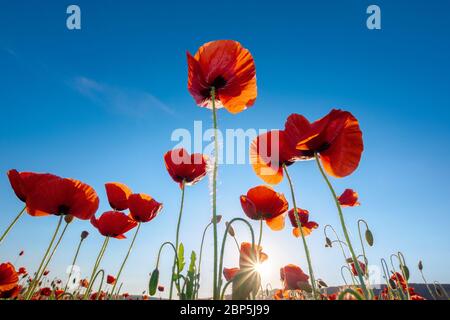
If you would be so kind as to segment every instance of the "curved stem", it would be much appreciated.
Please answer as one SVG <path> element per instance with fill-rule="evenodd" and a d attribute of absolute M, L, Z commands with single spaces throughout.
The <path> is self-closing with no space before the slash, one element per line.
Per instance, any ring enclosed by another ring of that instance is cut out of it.
<path fill-rule="evenodd" d="M 105 273 L 103 269 L 100 269 L 95 275 L 93 279 L 92 280 L 92 285 L 94 284 L 99 274 L 102 273 L 102 276 L 101 281 L 99 287 L 97 291 L 97 296 L 96 294 L 95 300 L 99 300 L 99 299 L 101 295 L 101 289 L 103 286 L 104 281 Z"/>
<path fill-rule="evenodd" d="M 81 238 L 79 243 L 73 260 L 71 265 L 71 269 L 65 286 L 64 291 L 65 293 L 67 290 L 70 279 L 71 276 L 73 271 L 73 268 L 77 260 L 77 258 L 79 254 L 80 249 L 83 242 L 84 238 Z"/>
<path fill-rule="evenodd" d="M 40 273 L 45 262 L 50 252 L 51 247 L 52 247 L 60 228 L 62 221 L 64 217 L 65 216 L 61 215 L 58 221 L 58 223 L 49 245 L 40 264 L 38 269 L 36 273 L 36 276 L 31 283 L 27 292 L 26 296 L 26 300 L 28 300 L 32 297 L 35 288 L 38 283 L 37 281 L 37 277 Z"/>
<path fill-rule="evenodd" d="M 224 297 L 226 290 L 229 286 L 230 285 L 231 285 L 233 281 L 231 280 L 227 282 L 224 287 L 221 294 L 220 299 L 220 300 L 224 300 Z"/>
<path fill-rule="evenodd" d="M 430 287 L 429 288 L 429 284 L 427 282 L 422 270 L 419 270 L 421 274 L 421 276 L 423 280 L 425 285 L 426 285 L 427 289 L 431 296 L 434 300 L 437 300 Z"/>
<path fill-rule="evenodd" d="M 124 259 L 117 275 L 112 289 L 110 295 L 111 298 L 113 294 L 117 285 L 119 279 L 124 267 L 131 252 L 136 239 L 136 238 L 141 226 L 141 222 L 139 222 L 135 233 L 131 242 L 130 246 L 126 255 Z"/>
<path fill-rule="evenodd" d="M 260 223 L 260 230 L 258 243 L 258 247 L 262 246 L 261 245 L 262 238 L 263 232 L 263 221 L 261 218 Z"/>
<path fill-rule="evenodd" d="M 397 279 L 397 290 L 400 291 L 402 298 L 406 295 L 406 299 L 410 301 L 409 288 L 408 281 L 406 276 L 404 272 L 404 266 L 402 263 L 402 261 L 399 256 L 395 254 L 391 254 L 390 259 L 391 265 L 394 272 L 395 279 Z M 396 257 L 398 259 L 402 275 L 404 279 L 406 285 L 406 289 L 405 291 L 403 287 L 400 280 L 397 276 L 397 271 L 394 265 L 392 257 Z"/>
<path fill-rule="evenodd" d="M 244 219 L 240 218 L 233 218 L 228 224 L 224 233 L 224 236 L 222 242 L 221 253 L 219 263 L 219 270 L 222 270 L 221 271 L 218 278 L 218 282 L 217 284 L 219 293 L 222 285 L 222 278 L 223 262 L 225 247 L 226 240 L 229 233 L 228 232 L 229 229 L 234 222 L 239 221 L 244 222 L 249 228 L 251 233 L 252 243 L 252 249 L 255 250 L 255 238 L 253 229 L 250 223 Z"/>
<path fill-rule="evenodd" d="M 103 244 L 98 256 L 94 265 L 93 270 L 90 277 L 89 282 L 88 288 L 86 290 L 84 295 L 83 300 L 87 300 L 86 299 L 89 295 L 93 285 L 92 281 L 94 278 L 97 272 L 97 270 L 100 264 L 107 247 L 109 241 L 109 237 L 105 237 Z"/>
<path fill-rule="evenodd" d="M 283 168 L 287 178 L 290 188 L 292 200 L 294 208 L 294 215 L 298 228 L 300 231 L 301 236 L 305 253 L 307 260 L 309 272 L 311 278 L 311 282 L 313 293 L 314 301 L 316 298 L 316 283 L 312 266 L 312 264 L 309 250 L 304 233 L 302 228 L 300 219 L 298 213 L 297 208 L 294 191 L 293 184 L 287 169 L 287 165 L 283 164 Z"/>
<path fill-rule="evenodd" d="M 341 207 L 336 194 L 331 184 L 320 163 L 319 157 L 315 153 L 315 159 L 318 166 L 319 170 L 323 177 L 332 195 L 337 208 L 340 221 L 343 230 L 344 236 L 346 241 L 357 271 L 359 280 L 365 297 L 370 299 L 370 295 L 368 291 L 363 277 L 363 273 L 357 259 L 355 252 L 351 243 L 347 228 L 345 222 Z"/>
<path fill-rule="evenodd" d="M 197 282 L 195 286 L 196 290 L 196 299 L 198 299 L 198 292 L 200 284 L 201 266 L 203 249 L 206 233 L 208 229 L 212 224 L 212 222 L 210 222 L 205 228 L 203 232 L 200 249 L 199 254 L 199 260 L 197 270 L 198 270 L 197 274 L 197 278 L 196 280 Z"/>
<path fill-rule="evenodd" d="M 176 267 L 179 275 L 180 270 L 179 269 L 178 263 L 176 263 L 179 247 L 179 233 L 180 229 L 183 210 L 184 203 L 185 187 L 185 182 L 183 179 L 181 186 L 181 202 L 176 231 L 176 239 L 175 244 L 176 250 L 173 264 L 172 269 L 172 279 L 170 285 L 170 290 L 169 299 L 172 299 L 173 291 L 173 285 L 174 281 L 173 279 L 173 275 Z"/>
<path fill-rule="evenodd" d="M 346 286 L 348 286 L 348 284 L 343 273 L 344 268 L 345 269 L 348 270 L 352 277 L 353 275 L 353 274 L 350 268 L 349 267 L 344 265 L 344 266 L 341 267 L 341 276 Z"/>
<path fill-rule="evenodd" d="M 369 229 L 366 221 L 362 219 L 359 219 L 357 223 L 358 227 L 358 232 L 361 245 L 362 251 L 366 265 L 367 265 L 368 260 L 366 255 L 365 248 L 361 232 L 360 224 L 361 222 L 365 224 L 367 230 L 368 229 Z M 368 268 L 366 268 L 366 275 L 368 271 Z"/>
<path fill-rule="evenodd" d="M 25 212 L 26 206 L 19 212 L 19 213 L 11 223 L 0 238 L 0 245 L 2 242 L 6 237 L 13 227 L 17 222 L 19 219 L 23 214 Z"/>
<path fill-rule="evenodd" d="M 213 298 L 214 300 L 219 298 L 220 289 L 218 285 L 219 280 L 218 279 L 219 275 L 218 270 L 218 251 L 217 218 L 217 185 L 218 159 L 218 151 L 219 147 L 218 142 L 218 134 L 217 115 L 217 111 L 215 103 L 216 93 L 215 87 L 211 87 L 211 94 L 213 114 L 214 140 L 214 152 L 213 175 L 213 186 L 212 195 L 213 199 L 212 203 L 213 215 L 213 224 L 214 246 L 214 260 L 213 283 Z"/>

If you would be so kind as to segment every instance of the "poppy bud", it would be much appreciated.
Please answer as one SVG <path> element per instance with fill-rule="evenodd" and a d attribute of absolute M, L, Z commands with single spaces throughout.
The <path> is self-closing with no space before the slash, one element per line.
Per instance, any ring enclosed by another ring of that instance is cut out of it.
<path fill-rule="evenodd" d="M 82 231 L 81 235 L 81 239 L 86 239 L 88 237 L 89 233 L 88 231 Z"/>
<path fill-rule="evenodd" d="M 24 255 L 24 251 L 22 250 L 19 254 L 19 256 L 23 256 Z"/>
<path fill-rule="evenodd" d="M 419 261 L 418 267 L 421 272 L 423 269 L 423 265 L 422 261 Z"/>
<path fill-rule="evenodd" d="M 331 249 L 332 245 L 332 242 L 327 236 L 325 240 L 326 240 L 326 247 L 330 247 Z"/>
<path fill-rule="evenodd" d="M 67 224 L 71 223 L 73 221 L 74 217 L 75 216 L 69 215 L 65 215 L 64 219 Z"/>
<path fill-rule="evenodd" d="M 443 293 L 440 287 L 435 285 L 435 291 L 438 297 L 443 297 Z"/>
<path fill-rule="evenodd" d="M 158 286 L 159 278 L 159 271 L 157 267 L 152 273 L 151 276 L 149 283 L 149 293 L 151 296 L 155 295 Z"/>
<path fill-rule="evenodd" d="M 219 224 L 220 223 L 222 219 L 222 215 L 217 215 L 216 218 L 216 224 Z M 211 221 L 211 223 L 214 223 L 214 218 L 212 218 Z"/>
<path fill-rule="evenodd" d="M 400 267 L 402 271 L 404 276 L 405 276 L 406 280 L 409 280 L 410 275 L 409 268 L 405 265 L 401 266 Z"/>
<path fill-rule="evenodd" d="M 396 283 L 393 279 L 389 279 L 389 283 L 392 289 L 395 290 L 397 287 Z"/>
<path fill-rule="evenodd" d="M 368 229 L 367 229 L 365 233 L 365 237 L 368 244 L 368 245 L 372 247 L 374 243 L 374 240 L 372 232 Z"/>
<path fill-rule="evenodd" d="M 228 224 L 230 223 L 226 222 L 227 229 L 230 236 L 235 237 L 235 232 L 232 226 Z"/>
<path fill-rule="evenodd" d="M 317 280 L 317 281 L 319 285 L 319 286 L 324 287 L 328 287 L 328 285 L 321 279 Z"/>

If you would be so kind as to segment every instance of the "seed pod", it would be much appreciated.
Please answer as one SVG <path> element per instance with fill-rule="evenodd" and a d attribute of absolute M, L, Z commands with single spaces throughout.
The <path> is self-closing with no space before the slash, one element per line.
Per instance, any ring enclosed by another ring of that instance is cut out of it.
<path fill-rule="evenodd" d="M 370 247 L 372 247 L 374 243 L 374 240 L 372 232 L 368 229 L 367 229 L 365 233 L 365 237 L 367 242 Z"/>
<path fill-rule="evenodd" d="M 418 267 L 421 272 L 423 269 L 423 265 L 422 261 L 419 261 Z"/>
<path fill-rule="evenodd" d="M 332 242 L 327 236 L 325 240 L 326 240 L 326 246 L 331 247 L 332 247 Z"/>
<path fill-rule="evenodd" d="M 235 237 L 235 232 L 232 226 L 228 224 L 230 223 L 226 222 L 226 227 L 227 225 L 228 232 L 230 236 Z"/>
<path fill-rule="evenodd" d="M 86 239 L 88 237 L 89 233 L 88 231 L 82 231 L 81 235 L 81 239 Z"/>
<path fill-rule="evenodd" d="M 216 215 L 216 224 L 219 224 L 220 223 L 222 219 L 222 215 Z M 214 223 L 214 218 L 215 217 L 211 218 L 211 223 Z"/>
<path fill-rule="evenodd" d="M 67 224 L 71 223 L 73 221 L 74 217 L 75 216 L 69 215 L 65 215 L 64 219 Z"/>

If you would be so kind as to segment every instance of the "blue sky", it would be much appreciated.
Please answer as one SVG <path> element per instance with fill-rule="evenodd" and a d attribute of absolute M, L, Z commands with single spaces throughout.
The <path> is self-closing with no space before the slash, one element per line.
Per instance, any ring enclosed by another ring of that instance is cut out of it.
<path fill-rule="evenodd" d="M 197 107 L 187 90 L 186 50 L 193 52 L 205 42 L 218 39 L 235 39 L 252 52 L 256 62 L 259 94 L 254 107 L 234 117 L 223 110 L 219 113 L 219 128 L 268 129 L 282 127 L 287 116 L 295 111 L 314 121 L 336 106 L 351 111 L 359 120 L 364 134 L 365 150 L 359 169 L 350 177 L 332 181 L 339 193 L 349 187 L 359 191 L 362 207 L 344 210 L 356 245 L 356 219 L 366 218 L 375 236 L 375 246 L 367 251 L 371 264 L 379 264 L 379 259 L 400 250 L 404 253 L 412 273 L 412 281 L 421 281 L 415 264 L 422 258 L 428 279 L 450 282 L 449 187 L 449 100 L 449 4 L 442 1 L 376 1 L 382 11 L 382 30 L 370 31 L 365 27 L 367 1 L 281 1 L 264 4 L 259 1 L 194 2 L 176 1 L 154 4 L 147 1 L 76 1 L 82 12 L 82 31 L 68 31 L 65 24 L 68 1 L 4 2 L 0 11 L 0 173 L 0 230 L 4 228 L 21 208 L 8 183 L 5 172 L 13 167 L 21 171 L 44 171 L 79 179 L 93 186 L 101 197 L 100 212 L 109 210 L 103 184 L 110 181 L 126 182 L 134 191 L 149 193 L 165 206 L 160 216 L 143 227 L 136 246 L 123 275 L 125 291 L 139 293 L 146 290 L 149 272 L 153 269 L 159 244 L 174 239 L 180 192 L 165 170 L 162 156 L 176 144 L 169 139 L 176 128 L 192 129 L 194 120 L 203 121 L 204 129 L 211 125 L 211 112 Z M 25 216 L 0 247 L 1 261 L 13 259 L 22 248 L 27 252 L 20 262 L 31 270 L 37 266 L 57 222 L 55 217 L 35 218 Z M 313 162 L 295 164 L 291 170 L 300 207 L 310 210 L 311 218 L 321 225 L 332 224 L 339 229 L 336 211 L 329 194 Z M 260 183 L 249 165 L 225 165 L 220 168 L 218 206 L 225 219 L 243 215 L 238 196 Z M 202 231 L 211 216 L 208 180 L 204 180 L 187 190 L 181 237 L 187 250 L 198 250 Z M 70 263 L 81 231 L 88 230 L 91 234 L 81 252 L 79 266 L 87 277 L 101 245 L 101 238 L 88 222 L 76 221 L 71 227 L 50 267 L 53 275 L 63 277 L 66 266 Z M 289 227 L 276 234 L 265 229 L 263 245 L 270 257 L 270 269 L 263 280 L 277 286 L 280 266 L 293 262 L 307 269 L 300 241 L 293 239 Z M 338 272 L 343 261 L 338 250 L 324 248 L 323 231 L 317 231 L 308 238 L 317 275 L 330 284 L 342 283 Z M 115 274 L 130 242 L 113 239 L 107 251 L 103 265 L 107 273 Z M 208 295 L 212 270 L 211 236 L 205 250 L 202 294 Z M 168 251 L 162 261 L 162 280 L 166 285 L 171 260 Z M 234 247 L 229 245 L 225 266 L 232 267 L 238 263 Z M 245 229 L 237 228 L 239 240 L 249 240 Z M 275 189 L 290 195 L 285 181 Z"/>

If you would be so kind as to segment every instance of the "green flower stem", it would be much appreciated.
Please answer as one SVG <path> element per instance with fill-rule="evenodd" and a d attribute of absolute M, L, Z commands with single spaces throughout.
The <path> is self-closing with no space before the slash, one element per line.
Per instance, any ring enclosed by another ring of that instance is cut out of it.
<path fill-rule="evenodd" d="M 60 228 L 64 216 L 61 215 L 58 221 L 58 223 L 54 233 L 47 249 L 36 273 L 36 276 L 32 281 L 28 289 L 26 296 L 26 300 L 32 299 L 31 298 L 34 292 L 35 287 L 38 285 L 37 277 L 40 273 L 49 254 L 55 240 Z"/>
<path fill-rule="evenodd" d="M 19 213 L 11 223 L 0 238 L 0 245 L 2 242 L 6 237 L 13 227 L 17 222 L 22 215 L 24 214 L 26 207 L 26 205 Z"/>
<path fill-rule="evenodd" d="M 46 271 L 49 264 L 52 258 L 60 244 L 65 233 L 70 223 L 66 223 L 66 224 L 58 239 L 58 240 L 53 248 L 53 249 L 41 271 L 41 272 L 37 279 L 37 283 L 39 283 L 40 282 L 45 271 Z"/>
<path fill-rule="evenodd" d="M 124 259 L 117 275 L 112 289 L 109 297 L 111 298 L 114 292 L 121 274 L 126 263 L 132 250 L 133 246 L 135 242 L 136 238 L 141 226 L 141 222 L 139 222 L 129 248 L 127 253 Z"/>
<path fill-rule="evenodd" d="M 73 268 L 77 260 L 81 246 L 84 240 L 84 238 L 81 238 L 79 243 L 73 260 L 71 265 L 71 269 L 65 286 L 64 291 L 65 292 L 67 291 L 69 282 L 73 271 Z"/>
<path fill-rule="evenodd" d="M 102 276 L 99 287 L 97 291 L 96 299 L 94 300 L 99 300 L 99 299 L 101 295 L 101 289 L 103 286 L 104 281 L 105 273 L 103 269 L 100 269 L 95 275 L 93 279 L 92 278 L 92 283 L 95 283 L 99 274 L 102 273 Z"/>
<path fill-rule="evenodd" d="M 423 278 L 424 283 L 426 286 L 428 291 L 433 299 L 433 300 L 437 300 L 436 296 L 433 293 L 424 275 L 422 270 L 419 270 L 421 274 L 422 280 Z"/>
<path fill-rule="evenodd" d="M 86 300 L 89 295 L 93 285 L 93 281 L 104 254 L 106 250 L 107 246 L 109 242 L 110 237 L 105 237 L 105 239 L 102 246 L 100 251 L 98 255 L 95 263 L 89 280 L 89 284 L 87 289 L 86 290 L 84 295 L 83 300 Z"/>
<path fill-rule="evenodd" d="M 262 239 L 263 231 L 263 221 L 261 218 L 260 223 L 260 230 L 258 243 L 258 247 L 260 247 Z"/>
<path fill-rule="evenodd" d="M 224 300 L 224 298 L 227 288 L 234 282 L 231 280 L 227 282 L 224 287 L 221 294 L 220 299 L 220 300 Z"/>
<path fill-rule="evenodd" d="M 174 260 L 172 268 L 172 276 L 170 286 L 170 290 L 169 299 L 172 299 L 173 291 L 173 282 L 174 284 L 173 276 L 175 272 L 175 268 L 177 268 L 177 272 L 179 275 L 179 267 L 177 262 L 176 264 L 179 246 L 179 233 L 180 229 L 183 210 L 184 203 L 185 187 L 185 182 L 183 179 L 181 187 L 181 203 L 180 208 L 177 225 L 176 234 L 175 249 L 176 247 Z M 179 285 L 179 280 L 177 280 L 178 282 L 178 287 Z"/>
<path fill-rule="evenodd" d="M 355 252 L 351 243 L 347 228 L 345 222 L 341 207 L 336 194 L 331 184 L 320 163 L 319 157 L 315 153 L 315 159 L 318 166 L 319 170 L 323 177 L 332 195 L 337 208 L 340 221 L 343 230 L 344 236 L 348 246 L 353 261 L 358 274 L 358 277 L 365 297 L 368 299 L 371 297 L 368 291 L 363 277 L 363 273 L 357 259 Z"/>
<path fill-rule="evenodd" d="M 222 243 L 220 259 L 219 270 L 221 271 L 219 276 L 218 279 L 218 288 L 219 292 L 220 292 L 222 284 L 222 279 L 223 261 L 225 248 L 226 240 L 228 235 L 228 231 L 232 224 L 237 221 L 240 221 L 244 223 L 249 227 L 251 233 L 252 243 L 252 247 L 254 251 L 255 249 L 255 238 L 253 229 L 250 223 L 244 219 L 240 218 L 233 218 L 228 224 L 224 233 L 224 235 Z M 257 257 L 259 260 L 259 255 L 258 257 Z"/>
<path fill-rule="evenodd" d="M 201 268 L 202 257 L 204 242 L 206 234 L 206 233 L 209 228 L 213 223 L 214 222 L 210 222 L 205 228 L 203 232 L 200 249 L 199 254 L 199 260 L 197 270 L 198 270 L 196 280 L 197 281 L 195 286 L 196 290 L 196 299 L 198 299 L 198 292 L 200 284 Z"/>
<path fill-rule="evenodd" d="M 218 147 L 219 149 L 218 140 L 217 110 L 215 102 L 216 96 L 216 92 L 215 87 L 211 87 L 211 94 L 213 114 L 214 138 L 214 152 L 213 175 L 212 205 L 213 209 L 213 224 L 214 246 L 214 262 L 213 285 L 213 300 L 219 299 L 220 289 L 218 285 L 219 280 L 218 279 L 219 275 L 218 270 L 218 246 L 217 223 L 217 202 L 217 184 L 218 158 Z"/>
<path fill-rule="evenodd" d="M 316 299 L 316 283 L 313 270 L 312 265 L 309 249 L 301 226 L 301 222 L 298 214 L 294 191 L 293 184 L 287 169 L 287 165 L 283 164 L 283 168 L 287 178 L 290 188 L 292 200 L 294 208 L 294 216 L 297 224 L 300 231 L 303 244 L 305 253 L 307 260 L 309 272 L 311 278 L 311 282 L 314 300 Z"/>
<path fill-rule="evenodd" d="M 327 238 L 327 234 L 326 232 L 327 228 L 328 228 L 332 229 L 333 233 L 334 233 L 337 240 L 336 240 L 339 244 L 340 247 L 346 263 L 349 268 L 351 267 L 351 266 L 347 258 L 347 256 L 344 249 L 343 244 L 347 245 L 345 242 L 341 241 L 338 235 L 333 226 L 329 225 L 326 225 L 324 228 L 324 233 Z M 350 272 L 353 284 L 355 285 L 356 283 L 355 277 L 353 274 L 353 272 Z"/>

